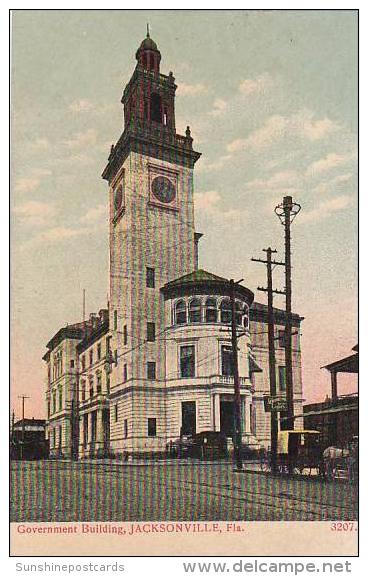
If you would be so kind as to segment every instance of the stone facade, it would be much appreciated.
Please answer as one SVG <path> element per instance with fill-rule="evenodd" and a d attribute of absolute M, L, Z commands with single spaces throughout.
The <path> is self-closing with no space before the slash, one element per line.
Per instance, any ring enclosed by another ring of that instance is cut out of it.
<path fill-rule="evenodd" d="M 160 73 L 161 54 L 152 40 L 146 37 L 137 52 L 137 66 L 122 96 L 125 121 L 124 130 L 116 145 L 112 146 L 103 177 L 108 183 L 109 199 L 110 277 L 109 308 L 81 323 L 61 329 L 47 345 L 48 351 L 44 357 L 48 367 L 46 398 L 49 407 L 47 427 L 51 456 L 97 457 L 112 454 L 163 453 L 170 442 L 185 434 L 209 430 L 221 431 L 231 437 L 233 418 L 233 387 L 228 280 L 198 269 L 198 242 L 201 235 L 195 231 L 193 197 L 193 171 L 200 154 L 194 151 L 189 127 L 183 137 L 175 132 L 175 80 L 171 72 L 168 76 Z M 268 446 L 270 434 L 269 414 L 264 413 L 264 395 L 269 394 L 268 373 L 267 320 L 266 307 L 253 302 L 254 294 L 244 286 L 237 286 L 236 294 L 243 442 L 252 447 Z M 299 330 L 301 318 L 294 314 L 295 337 L 293 343 L 295 412 L 301 411 L 302 391 Z M 277 349 L 277 366 L 280 395 L 284 394 L 284 354 L 281 337 Z M 282 330 L 286 316 L 279 310 L 276 315 L 277 330 Z"/>

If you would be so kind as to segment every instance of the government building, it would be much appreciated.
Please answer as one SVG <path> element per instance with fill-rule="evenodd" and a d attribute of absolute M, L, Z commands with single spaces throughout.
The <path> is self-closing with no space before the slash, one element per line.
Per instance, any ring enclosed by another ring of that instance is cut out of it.
<path fill-rule="evenodd" d="M 112 148 L 102 175 L 108 186 L 110 255 L 109 270 L 109 305 L 87 319 L 62 328 L 49 341 L 43 359 L 47 367 L 46 401 L 47 409 L 46 429 L 52 457 L 71 457 L 140 456 L 164 453 L 168 444 L 181 436 L 206 431 L 222 431 L 230 440 L 233 435 L 234 407 L 234 387 L 231 336 L 231 306 L 228 280 L 198 267 L 198 253 L 201 234 L 195 230 L 193 198 L 193 173 L 200 154 L 194 148 L 189 126 L 183 136 L 175 131 L 175 79 L 172 72 L 165 76 L 160 70 L 161 55 L 155 42 L 147 35 L 136 52 L 136 67 L 123 93 L 121 101 L 124 108 L 124 131 Z M 265 398 L 269 393 L 267 326 L 267 307 L 254 301 L 253 291 L 238 283 L 235 288 L 243 443 L 251 449 L 270 446 L 270 414 L 265 411 Z M 293 371 L 295 415 L 302 415 L 302 390 L 300 336 L 301 317 L 293 313 Z M 275 308 L 277 377 L 278 395 L 285 395 L 285 358 L 284 339 L 285 313 Z"/>

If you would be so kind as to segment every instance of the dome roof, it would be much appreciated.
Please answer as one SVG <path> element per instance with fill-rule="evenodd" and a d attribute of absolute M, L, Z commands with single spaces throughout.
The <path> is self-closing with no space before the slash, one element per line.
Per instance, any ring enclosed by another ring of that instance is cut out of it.
<path fill-rule="evenodd" d="M 139 50 L 151 50 L 158 51 L 157 44 L 148 36 L 141 42 Z"/>
<path fill-rule="evenodd" d="M 165 284 L 161 289 L 161 290 L 166 297 L 175 297 L 180 294 L 191 293 L 220 293 L 225 295 L 229 295 L 229 280 L 206 271 L 202 269 L 199 269 Z M 253 292 L 244 286 L 237 283 L 235 285 L 235 295 L 247 301 L 250 306 L 255 298 Z"/>

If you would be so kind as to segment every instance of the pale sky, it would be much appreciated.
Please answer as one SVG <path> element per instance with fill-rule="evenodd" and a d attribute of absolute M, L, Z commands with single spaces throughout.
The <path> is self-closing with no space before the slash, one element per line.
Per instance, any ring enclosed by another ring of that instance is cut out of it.
<path fill-rule="evenodd" d="M 249 260 L 271 244 L 283 258 L 283 229 L 272 209 L 288 194 L 303 206 L 292 228 L 294 311 L 305 317 L 301 334 L 305 400 L 323 399 L 330 390 L 329 374 L 319 367 L 349 354 L 357 339 L 357 14 L 353 11 L 66 11 L 17 11 L 13 12 L 12 73 L 12 361 L 12 407 L 20 417 L 18 394 L 29 394 L 26 416 L 45 417 L 43 356 L 47 342 L 61 326 L 81 320 L 83 287 L 87 292 L 87 313 L 105 306 L 108 287 L 108 259 L 107 184 L 100 178 L 111 146 L 120 136 L 123 125 L 121 94 L 135 67 L 135 52 L 144 37 L 147 22 L 162 54 L 161 71 L 166 74 L 172 69 L 178 85 L 176 101 L 177 130 L 182 134 L 189 123 L 196 148 L 202 155 L 195 168 L 196 229 L 204 234 L 200 247 L 200 267 L 229 278 L 244 278 L 244 284 L 254 291 L 257 301 L 265 301 L 257 286 L 266 284 L 264 267 Z M 357 390 L 354 378 L 339 378 L 339 393 Z M 281 271 L 275 271 L 274 284 L 282 290 L 284 283 Z M 274 305 L 284 307 L 284 299 L 278 295 Z"/>

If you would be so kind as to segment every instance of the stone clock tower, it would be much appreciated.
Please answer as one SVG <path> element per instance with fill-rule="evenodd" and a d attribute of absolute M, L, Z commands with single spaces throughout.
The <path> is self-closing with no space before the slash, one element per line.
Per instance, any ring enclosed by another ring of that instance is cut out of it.
<path fill-rule="evenodd" d="M 161 55 L 155 43 L 148 34 L 136 52 L 137 65 L 121 99 L 124 107 L 124 130 L 118 141 L 112 148 L 102 176 L 109 184 L 110 206 L 110 346 L 114 362 L 110 375 L 111 412 L 110 425 L 110 445 L 115 451 L 149 450 L 165 443 L 165 376 L 167 369 L 165 356 L 164 303 L 160 288 L 167 283 L 194 270 L 196 257 L 193 199 L 193 168 L 200 155 L 193 150 L 189 126 L 184 136 L 177 134 L 175 124 L 175 80 L 171 71 L 168 76 L 160 73 Z M 156 427 L 156 431 L 146 430 L 149 422 Z"/>

